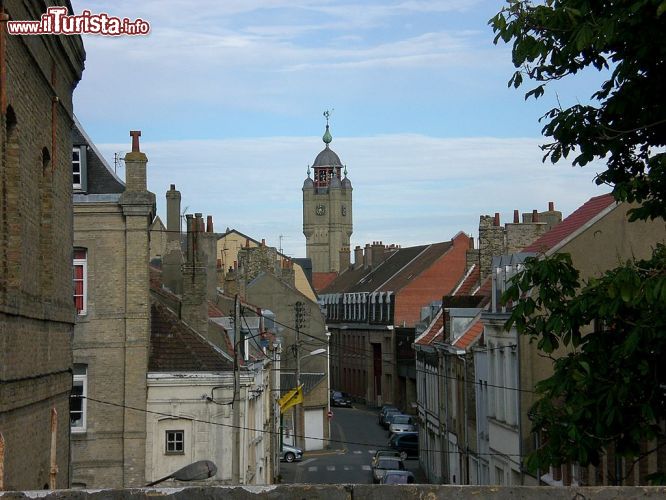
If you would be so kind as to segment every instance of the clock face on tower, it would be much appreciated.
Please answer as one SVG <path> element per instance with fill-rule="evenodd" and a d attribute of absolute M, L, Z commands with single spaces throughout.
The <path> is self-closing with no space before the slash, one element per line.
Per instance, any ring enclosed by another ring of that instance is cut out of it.
<path fill-rule="evenodd" d="M 317 215 L 321 216 L 325 215 L 326 211 L 326 209 L 325 205 L 321 204 L 318 204 L 315 210 Z"/>

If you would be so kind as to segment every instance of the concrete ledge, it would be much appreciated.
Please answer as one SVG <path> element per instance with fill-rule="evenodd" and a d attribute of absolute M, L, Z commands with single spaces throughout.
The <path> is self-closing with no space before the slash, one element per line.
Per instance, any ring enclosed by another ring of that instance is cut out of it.
<path fill-rule="evenodd" d="M 254 486 L 239 487 L 235 486 L 127 489 L 119 490 L 68 490 L 12 492 L 0 492 L 0 498 L 4 500 L 35 499 L 58 500 L 202 500 L 220 499 L 229 500 L 254 500 L 258 498 L 272 500 L 290 499 L 307 500 L 383 500 L 387 498 L 394 500 L 432 500 L 441 499 L 474 500 L 489 498 L 501 499 L 572 500 L 605 499 L 666 499 L 666 487 L 516 487 L 482 486 L 416 485 L 320 485 L 298 484 L 296 485 Z"/>

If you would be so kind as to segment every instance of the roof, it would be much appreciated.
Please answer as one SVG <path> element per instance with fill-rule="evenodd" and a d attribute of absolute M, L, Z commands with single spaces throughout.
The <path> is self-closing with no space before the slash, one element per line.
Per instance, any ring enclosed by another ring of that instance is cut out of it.
<path fill-rule="evenodd" d="M 339 157 L 327 144 L 325 148 L 318 154 L 313 163 L 313 167 L 334 166 L 343 166 Z"/>
<path fill-rule="evenodd" d="M 483 333 L 484 329 L 484 325 L 481 319 L 481 315 L 478 314 L 462 335 L 452 342 L 451 345 L 456 348 L 465 350 L 472 345 L 475 341 L 479 339 Z"/>
<path fill-rule="evenodd" d="M 212 344 L 187 325 L 178 319 L 177 315 L 165 306 L 156 301 L 151 302 L 151 333 L 149 359 L 149 371 L 229 371 L 233 369 L 232 363 Z"/>
<path fill-rule="evenodd" d="M 438 312 L 424 332 L 416 339 L 415 343 L 421 345 L 429 345 L 433 342 L 442 339 L 444 324 L 444 317 L 443 310 L 441 307 Z"/>
<path fill-rule="evenodd" d="M 387 291 L 396 292 L 408 284 L 415 277 L 419 275 L 428 268 L 451 248 L 453 244 L 449 241 L 425 245 L 397 249 L 392 253 L 380 264 L 365 269 L 361 266 L 355 269 L 351 269 L 343 273 L 321 292 L 321 294 Z"/>
<path fill-rule="evenodd" d="M 478 265 L 474 264 L 468 269 L 466 274 L 451 295 L 473 295 L 474 288 L 478 284 L 480 277 L 480 270 Z"/>
<path fill-rule="evenodd" d="M 523 249 L 523 252 L 540 252 L 544 253 L 557 245 L 571 235 L 616 202 L 611 194 L 605 194 L 590 199 L 552 229 Z"/>
<path fill-rule="evenodd" d="M 307 394 L 315 388 L 320 382 L 326 378 L 326 374 L 322 373 L 300 373 L 300 380 L 303 387 L 303 395 Z M 296 377 L 295 373 L 280 373 L 280 392 L 283 394 L 296 387 Z"/>
<path fill-rule="evenodd" d="M 320 291 L 320 290 L 324 289 L 338 276 L 338 272 L 327 272 L 329 273 L 321 272 L 313 272 L 312 275 L 312 285 L 316 293 Z"/>

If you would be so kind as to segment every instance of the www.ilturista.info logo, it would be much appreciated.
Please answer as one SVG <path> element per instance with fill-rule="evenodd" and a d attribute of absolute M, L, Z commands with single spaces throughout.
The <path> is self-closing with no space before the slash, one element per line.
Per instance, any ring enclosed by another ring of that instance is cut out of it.
<path fill-rule="evenodd" d="M 93 14 L 88 10 L 84 10 L 80 15 L 67 15 L 66 7 L 49 7 L 39 20 L 31 21 L 7 21 L 7 27 L 8 33 L 14 35 L 40 35 L 47 34 L 66 35 L 95 34 L 107 36 L 138 35 L 147 35 L 150 31 L 150 23 L 139 18 L 133 20 L 111 16 L 105 13 Z"/>

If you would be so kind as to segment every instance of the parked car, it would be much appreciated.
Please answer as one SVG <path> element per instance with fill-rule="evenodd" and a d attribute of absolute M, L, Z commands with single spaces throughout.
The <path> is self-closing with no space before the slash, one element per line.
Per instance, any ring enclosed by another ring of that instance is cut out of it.
<path fill-rule="evenodd" d="M 372 466 L 375 466 L 379 459 L 383 457 L 394 457 L 401 458 L 401 454 L 399 451 L 393 450 L 378 450 L 373 457 L 371 463 Z"/>
<path fill-rule="evenodd" d="M 283 460 L 290 463 L 296 461 L 300 461 L 303 455 L 303 451 L 300 449 L 289 445 L 283 444 L 281 452 L 281 460 Z"/>
<path fill-rule="evenodd" d="M 416 428 L 412 416 L 399 414 L 394 416 L 389 427 L 389 435 L 407 432 L 415 432 Z"/>
<path fill-rule="evenodd" d="M 343 392 L 337 391 L 331 391 L 330 402 L 331 406 L 341 407 L 345 407 L 352 408 L 352 403 L 351 399 L 348 394 Z"/>
<path fill-rule="evenodd" d="M 418 457 L 418 452 L 419 442 L 418 433 L 414 432 L 395 434 L 389 439 L 389 446 L 395 450 L 401 452 L 403 458 L 416 456 Z"/>
<path fill-rule="evenodd" d="M 412 472 L 405 470 L 387 470 L 384 474 L 380 481 L 380 484 L 412 484 L 415 482 L 415 478 Z"/>
<path fill-rule="evenodd" d="M 380 410 L 378 417 L 378 423 L 383 426 L 385 415 L 386 417 L 387 412 L 392 411 L 400 411 L 395 406 L 389 405 L 384 405 Z"/>
<path fill-rule="evenodd" d="M 387 429 L 389 428 L 392 422 L 393 417 L 397 415 L 402 415 L 402 413 L 398 410 L 395 411 L 391 410 L 386 413 L 386 414 L 383 420 L 383 426 Z"/>
<path fill-rule="evenodd" d="M 398 457 L 381 457 L 377 462 L 372 468 L 373 483 L 379 483 L 383 476 L 387 470 L 405 470 L 404 463 L 402 459 Z"/>

